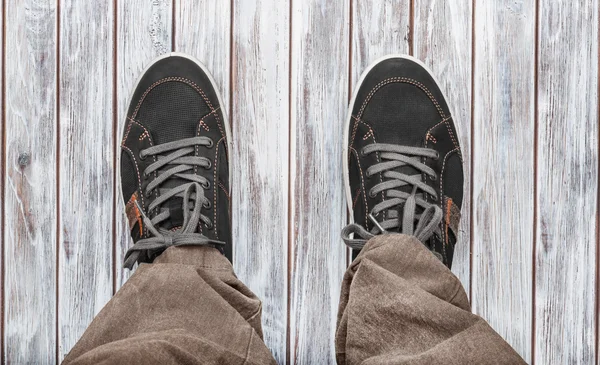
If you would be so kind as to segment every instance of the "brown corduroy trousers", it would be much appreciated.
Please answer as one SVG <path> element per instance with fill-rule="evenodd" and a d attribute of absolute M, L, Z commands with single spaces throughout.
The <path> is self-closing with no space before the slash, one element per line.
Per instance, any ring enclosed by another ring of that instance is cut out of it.
<path fill-rule="evenodd" d="M 151 264 L 142 264 L 132 276 L 97 316 L 62 364 L 275 364 L 274 359 L 262 340 L 261 317 L 261 302 L 235 275 L 229 262 L 216 249 L 201 247 L 170 247 Z M 483 319 L 471 313 L 467 296 L 458 279 L 414 237 L 396 234 L 379 236 L 370 240 L 345 274 L 342 286 L 335 343 L 338 364 L 522 364 L 523 360 Z"/>

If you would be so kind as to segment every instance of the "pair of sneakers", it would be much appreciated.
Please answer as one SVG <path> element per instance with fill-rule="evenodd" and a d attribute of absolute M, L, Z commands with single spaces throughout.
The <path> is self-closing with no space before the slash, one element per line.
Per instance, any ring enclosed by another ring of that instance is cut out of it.
<path fill-rule="evenodd" d="M 342 238 L 353 250 L 354 257 L 360 252 L 367 240 L 378 234 L 401 233 L 415 236 L 450 268 L 458 231 L 463 191 L 462 158 L 455 127 L 445 98 L 433 76 L 421 62 L 408 56 L 390 56 L 377 61 L 366 70 L 359 81 L 350 104 L 344 138 L 343 164 L 348 206 L 353 222 L 343 229 Z M 134 243 L 125 256 L 124 266 L 131 269 L 135 263 L 151 262 L 169 246 L 204 245 L 216 247 L 230 260 L 232 252 L 230 191 L 231 166 L 228 159 L 231 148 L 231 134 L 223 103 L 210 74 L 202 64 L 189 56 L 172 53 L 156 59 L 140 77 L 131 98 L 121 144 L 121 184 L 127 218 Z"/>

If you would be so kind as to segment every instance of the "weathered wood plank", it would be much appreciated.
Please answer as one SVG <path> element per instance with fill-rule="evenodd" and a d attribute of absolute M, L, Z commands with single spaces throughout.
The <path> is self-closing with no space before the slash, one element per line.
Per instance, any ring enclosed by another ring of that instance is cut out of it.
<path fill-rule="evenodd" d="M 263 312 L 262 317 L 265 342 L 278 362 L 283 364 L 286 360 L 287 314 L 288 232 L 289 100 L 289 2 L 278 0 L 237 0 L 233 6 L 233 19 L 232 90 L 235 97 L 232 110 L 232 134 L 236 136 L 232 156 L 233 171 L 232 180 L 232 213 L 235 256 L 234 265 L 238 277 L 263 301 Z"/>
<path fill-rule="evenodd" d="M 414 13 L 413 46 L 414 56 L 420 59 L 431 68 L 447 98 L 453 114 L 453 119 L 456 126 L 463 155 L 464 187 L 463 202 L 461 213 L 460 231 L 454 256 L 452 270 L 461 281 L 468 294 L 470 290 L 470 249 L 471 245 L 470 228 L 470 211 L 471 203 L 470 199 L 471 183 L 471 100 L 472 96 L 471 85 L 472 16 L 472 0 L 446 1 L 428 0 L 414 2 Z"/>
<path fill-rule="evenodd" d="M 291 180 L 290 264 L 291 270 L 290 295 L 290 362 L 296 364 L 335 364 L 334 336 L 341 280 L 346 266 L 346 248 L 340 237 L 341 228 L 346 224 L 347 215 L 342 180 L 342 158 L 343 130 L 348 102 L 349 72 L 349 2 L 309 0 L 292 2 L 291 63 Z"/>
<path fill-rule="evenodd" d="M 4 243 L 5 280 L 4 355 L 3 363 L 56 364 L 56 166 L 57 130 L 56 107 L 56 71 L 57 64 L 56 41 L 56 1 L 40 0 L 10 0 L 5 4 L 6 18 L 6 49 L 12 50 L 5 55 L 6 125 L 6 174 Z"/>
<path fill-rule="evenodd" d="M 135 84 L 143 71 L 154 59 L 160 55 L 171 51 L 172 41 L 172 0 L 157 0 L 150 2 L 146 0 L 130 0 L 126 1 L 117 1 L 117 45 L 117 62 L 116 66 L 117 86 L 115 98 L 117 105 L 117 116 L 116 138 L 120 143 L 121 133 L 124 126 L 127 110 Z M 116 237 L 116 257 L 114 262 L 116 275 L 116 290 L 126 281 L 130 274 L 129 270 L 123 269 L 122 264 L 125 253 L 132 242 L 128 226 L 125 219 L 124 206 L 120 184 L 120 162 L 115 165 L 116 183 L 115 219 Z M 116 143 L 116 157 L 120 158 L 121 152 L 119 143 Z"/>
<path fill-rule="evenodd" d="M 534 98 L 535 82 L 534 76 L 535 58 L 535 0 L 522 1 L 484 2 L 476 6 L 475 29 L 474 121 L 473 214 L 473 311 L 487 320 L 493 328 L 511 344 L 527 362 L 532 360 L 532 266 L 534 206 L 534 118 L 535 102 Z"/>
<path fill-rule="evenodd" d="M 537 213 L 535 263 L 535 362 L 539 364 L 589 364 L 595 362 L 595 331 L 596 247 L 595 223 L 598 212 L 597 200 L 598 164 L 598 0 L 568 2 L 541 0 L 539 5 L 538 110 Z"/>
<path fill-rule="evenodd" d="M 59 257 L 58 310 L 59 360 L 63 359 L 66 354 L 79 338 L 93 317 L 110 298 L 113 292 L 112 262 L 113 246 L 113 156 L 115 147 L 113 137 L 113 18 L 114 10 L 112 1 L 93 1 L 63 0 L 60 5 L 60 38 L 59 87 L 60 93 L 59 122 L 60 129 L 59 150 Z"/>
<path fill-rule="evenodd" d="M 352 47 L 351 82 L 353 91 L 363 71 L 373 62 L 380 58 L 390 54 L 407 54 L 411 51 L 409 42 L 411 37 L 410 20 L 410 1 L 396 1 L 382 0 L 374 1 L 352 0 Z"/>
<path fill-rule="evenodd" d="M 231 15 L 231 1 L 193 0 L 175 0 L 174 27 L 174 51 L 187 53 L 195 57 L 208 67 L 216 82 L 225 104 L 225 110 L 229 116 L 230 84 L 230 67 Z"/>

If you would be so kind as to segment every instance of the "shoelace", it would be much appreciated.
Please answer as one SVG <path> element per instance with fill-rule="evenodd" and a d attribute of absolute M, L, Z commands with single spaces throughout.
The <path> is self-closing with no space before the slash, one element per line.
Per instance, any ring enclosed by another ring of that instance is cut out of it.
<path fill-rule="evenodd" d="M 221 246 L 226 243 L 217 240 L 211 239 L 197 232 L 200 221 L 211 229 L 214 223 L 200 211 L 203 207 L 208 209 L 212 206 L 210 200 L 205 197 L 204 190 L 210 188 L 210 181 L 203 177 L 192 172 L 198 167 L 211 168 L 211 163 L 209 159 L 199 156 L 186 156 L 194 151 L 197 145 L 210 147 L 214 144 L 209 137 L 192 137 L 151 147 L 140 152 L 140 159 L 149 156 L 158 156 L 157 161 L 149 165 L 144 172 L 145 177 L 168 165 L 174 166 L 159 174 L 157 178 L 148 184 L 145 190 L 147 196 L 155 189 L 159 189 L 160 195 L 148 207 L 148 211 L 154 210 L 173 197 L 183 197 L 183 223 L 180 229 L 173 231 L 159 227 L 161 223 L 170 217 L 170 212 L 168 208 L 164 209 L 152 219 L 150 220 L 136 201 L 137 207 L 141 213 L 144 226 L 152 236 L 138 240 L 126 253 L 123 267 L 131 269 L 143 251 L 150 250 L 163 250 L 171 246 L 199 246 L 206 245 Z M 173 188 L 160 189 L 160 185 L 172 177 L 177 177 L 191 182 L 183 184 Z M 168 152 L 172 152 L 165 156 L 161 155 Z"/>
<path fill-rule="evenodd" d="M 434 179 L 438 179 L 435 171 L 421 161 L 422 158 L 438 158 L 438 153 L 433 149 L 387 144 L 369 144 L 362 149 L 361 154 L 366 155 L 373 153 L 380 153 L 381 162 L 370 166 L 365 173 L 368 177 L 381 172 L 383 178 L 382 182 L 374 186 L 368 193 L 371 198 L 375 198 L 379 193 L 385 192 L 387 198 L 376 204 L 369 213 L 369 219 L 373 222 L 374 226 L 370 232 L 364 227 L 355 223 L 346 226 L 342 231 L 342 239 L 350 248 L 359 250 L 363 248 L 366 242 L 375 235 L 387 233 L 389 229 L 401 228 L 403 234 L 415 236 L 420 242 L 425 242 L 438 230 L 443 217 L 443 212 L 437 205 L 429 203 L 423 199 L 423 193 L 431 195 L 434 200 L 438 199 L 436 191 L 424 182 L 421 172 L 428 175 Z M 421 173 L 416 175 L 408 175 L 394 170 L 404 166 L 411 166 Z M 386 219 L 380 222 L 374 217 L 382 212 L 386 212 Z M 408 185 L 412 187 L 412 193 L 396 190 Z M 395 209 L 399 208 L 403 203 L 402 223 Z M 417 214 L 417 207 L 423 208 L 422 214 Z M 349 238 L 352 234 L 361 238 Z M 419 221 L 415 228 L 415 220 Z"/>

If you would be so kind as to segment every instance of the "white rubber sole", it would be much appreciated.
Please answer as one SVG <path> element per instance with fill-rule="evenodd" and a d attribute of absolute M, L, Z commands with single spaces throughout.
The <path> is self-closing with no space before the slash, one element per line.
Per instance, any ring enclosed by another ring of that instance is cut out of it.
<path fill-rule="evenodd" d="M 437 85 L 441 85 L 433 73 L 423 62 L 416 58 L 409 55 L 395 54 L 391 54 L 378 59 L 369 65 L 362 73 L 354 89 L 352 98 L 349 104 L 344 134 L 343 151 L 343 166 L 344 182 L 346 193 L 346 198 L 349 215 L 349 223 L 354 223 L 354 215 L 352 207 L 352 192 L 350 188 L 349 173 L 349 131 L 352 119 L 352 112 L 353 106 L 356 100 L 358 90 L 359 90 L 367 75 L 374 67 L 383 62 L 390 59 L 396 58 L 409 60 L 416 63 L 425 69 Z M 443 96 L 447 103 L 448 101 L 442 89 L 441 91 Z M 449 105 L 449 109 L 450 115 L 454 115 Z"/>
<path fill-rule="evenodd" d="M 229 178 L 231 179 L 232 173 L 232 165 L 230 159 L 232 152 L 232 146 L 231 133 L 228 116 L 221 95 L 214 78 L 205 65 L 192 56 L 178 52 L 171 52 L 162 55 L 154 59 L 141 73 L 132 89 L 128 100 L 130 104 L 134 93 L 146 72 L 156 63 L 169 57 L 175 56 L 185 58 L 192 61 L 197 64 L 208 77 L 217 95 L 218 100 L 223 116 L 224 121 L 223 122 L 225 130 L 227 145 Z M 229 184 L 229 194 L 231 194 L 231 184 Z M 126 120 L 127 115 L 123 116 Z"/>

